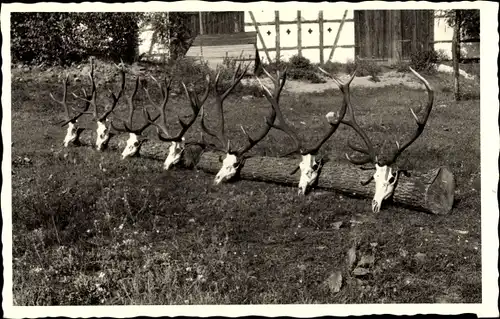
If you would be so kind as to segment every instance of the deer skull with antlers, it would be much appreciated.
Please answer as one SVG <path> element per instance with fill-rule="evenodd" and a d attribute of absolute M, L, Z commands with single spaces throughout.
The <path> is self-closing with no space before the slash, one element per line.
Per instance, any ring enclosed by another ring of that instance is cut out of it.
<path fill-rule="evenodd" d="M 63 80 L 63 95 L 61 101 L 57 100 L 50 92 L 50 97 L 57 103 L 61 104 L 64 109 L 65 120 L 62 121 L 61 127 L 68 126 L 67 131 L 63 143 L 64 147 L 67 147 L 71 144 L 75 145 L 79 145 L 79 138 L 81 134 L 85 129 L 78 127 L 78 120 L 88 109 L 90 105 L 88 101 L 86 102 L 83 110 L 79 110 L 75 109 L 67 104 L 67 93 L 69 74 L 67 74 Z M 71 117 L 69 107 L 78 114 Z"/>
<path fill-rule="evenodd" d="M 152 123 L 148 121 L 140 127 L 136 129 L 132 129 L 133 125 L 133 120 L 135 108 L 134 103 L 134 99 L 136 96 L 139 86 L 141 77 L 137 76 L 132 94 L 127 98 L 127 102 L 129 110 L 128 116 L 127 120 L 120 119 L 122 123 L 122 127 L 115 126 L 113 122 L 110 123 L 112 128 L 116 131 L 129 133 L 129 137 L 126 143 L 126 145 L 122 153 L 122 159 L 134 156 L 139 152 L 142 145 L 148 138 L 142 134 Z M 148 119 L 154 122 L 159 118 L 159 114 L 153 119 Z"/>
<path fill-rule="evenodd" d="M 291 137 L 295 145 L 295 149 L 284 156 L 296 153 L 300 153 L 302 160 L 296 169 L 290 173 L 294 174 L 299 170 L 301 171 L 298 188 L 298 195 L 305 195 L 310 187 L 316 183 L 318 176 L 324 162 L 316 158 L 318 152 L 321 147 L 335 132 L 339 126 L 341 119 L 345 116 L 347 102 L 349 98 L 349 86 L 355 76 L 356 70 L 345 84 L 338 81 L 331 75 L 322 69 L 321 71 L 334 79 L 344 95 L 344 101 L 339 112 L 329 112 L 326 116 L 329 127 L 323 136 L 316 144 L 309 148 L 304 147 L 304 142 L 300 140 L 297 134 L 286 122 L 280 109 L 279 100 L 273 96 L 268 88 L 257 79 L 264 90 L 264 94 L 272 106 L 277 116 L 277 123 L 268 123 L 273 127 L 284 132 Z M 264 69 L 267 76 L 277 85 L 277 81 Z"/>
<path fill-rule="evenodd" d="M 83 100 L 92 106 L 92 111 L 90 112 L 85 111 L 80 113 L 87 114 L 92 114 L 97 126 L 96 131 L 96 150 L 101 151 L 107 147 L 109 141 L 113 134 L 110 132 L 110 128 L 108 125 L 109 121 L 108 117 L 114 110 L 119 100 L 123 94 L 125 86 L 125 70 L 122 62 L 120 65 L 115 65 L 120 71 L 121 82 L 120 83 L 120 89 L 119 93 L 115 95 L 113 92 L 109 91 L 111 99 L 112 99 L 111 104 L 106 107 L 103 114 L 98 115 L 97 98 L 97 89 L 94 76 L 94 66 L 93 59 L 91 59 L 91 69 L 89 73 L 89 76 L 91 84 L 90 100 L 83 89 L 85 97 L 80 97 L 73 93 L 76 98 Z"/>
<path fill-rule="evenodd" d="M 241 80 L 249 66 L 248 64 L 242 71 L 240 63 L 232 78 L 230 86 L 224 91 L 219 89 L 220 72 L 217 73 L 213 87 L 215 98 L 215 104 L 219 119 L 219 127 L 217 132 L 208 128 L 205 123 L 204 111 L 202 110 L 201 124 L 202 130 L 219 141 L 222 147 L 220 150 L 226 153 L 225 159 L 221 158 L 222 166 L 215 178 L 214 183 L 216 185 L 233 178 L 238 172 L 244 160 L 244 155 L 267 135 L 271 128 L 269 124 L 274 121 L 276 115 L 273 109 L 265 119 L 264 123 L 265 125 L 255 138 L 251 138 L 247 133 L 243 127 L 241 127 L 243 132 L 247 136 L 248 143 L 244 146 L 236 150 L 231 148 L 230 142 L 225 133 L 223 107 L 223 103 L 226 98 L 234 88 Z M 275 93 L 278 97 L 284 84 L 284 80 L 282 86 L 278 85 Z"/>
<path fill-rule="evenodd" d="M 178 116 L 178 122 L 182 128 L 175 136 L 171 136 L 167 127 L 166 107 L 168 102 L 170 89 L 172 80 L 165 78 L 162 86 L 154 77 L 150 77 L 157 83 L 162 95 L 162 101 L 159 105 L 153 101 L 150 95 L 147 87 L 143 87 L 150 102 L 156 109 L 159 113 L 159 123 L 155 123 L 151 118 L 146 108 L 143 109 L 148 122 L 155 126 L 157 129 L 158 139 L 164 142 L 171 142 L 169 149 L 168 155 L 164 163 L 164 169 L 168 170 L 179 162 L 186 145 L 184 135 L 194 123 L 203 105 L 208 97 L 210 89 L 210 76 L 206 75 L 206 88 L 201 98 L 194 92 L 188 90 L 184 82 L 181 82 L 193 113 L 187 123 L 182 120 Z"/>
<path fill-rule="evenodd" d="M 347 159 L 352 163 L 356 165 L 361 165 L 370 163 L 374 164 L 375 173 L 366 181 L 360 183 L 367 186 L 373 179 L 375 182 L 375 193 L 372 202 L 372 210 L 375 214 L 379 212 L 383 201 L 389 198 L 394 192 L 400 173 L 408 174 L 406 171 L 393 168 L 392 166 L 396 161 L 399 155 L 415 141 L 420 136 L 424 129 L 433 106 L 434 98 L 434 92 L 427 80 L 411 68 L 408 69 L 423 83 L 426 89 L 428 97 L 427 104 L 416 114 L 410 107 L 410 110 L 416 122 L 417 127 L 409 140 L 401 146 L 396 140 L 397 150 L 387 159 L 383 160 L 376 151 L 369 137 L 361 128 L 356 121 L 351 103 L 348 103 L 348 108 L 351 119 L 342 119 L 342 123 L 351 127 L 362 139 L 366 147 L 357 146 L 349 142 L 348 145 L 353 150 L 363 154 L 361 158 L 355 159 L 346 154 Z"/>

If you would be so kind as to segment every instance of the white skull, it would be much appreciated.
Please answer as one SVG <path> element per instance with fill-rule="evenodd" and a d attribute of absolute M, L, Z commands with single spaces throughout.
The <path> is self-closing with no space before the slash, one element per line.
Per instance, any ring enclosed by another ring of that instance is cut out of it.
<path fill-rule="evenodd" d="M 221 168 L 217 174 L 214 181 L 214 184 L 217 185 L 222 182 L 230 179 L 236 174 L 239 166 L 238 159 L 236 155 L 230 154 L 228 153 L 222 163 L 222 167 Z"/>
<path fill-rule="evenodd" d="M 64 146 L 67 147 L 70 143 L 74 143 L 76 140 L 78 136 L 77 135 L 77 128 L 76 123 L 71 123 L 71 121 L 68 125 L 67 133 L 64 140 Z"/>
<path fill-rule="evenodd" d="M 319 163 L 315 160 L 315 155 L 307 154 L 302 156 L 302 160 L 299 165 L 300 171 L 301 173 L 299 183 L 299 188 L 298 195 L 305 195 L 307 190 L 316 180 L 318 176 L 318 171 L 320 167 Z"/>
<path fill-rule="evenodd" d="M 397 172 L 392 172 L 392 168 L 385 165 L 381 166 L 375 163 L 376 171 L 373 177 L 375 181 L 375 194 L 372 201 L 372 211 L 377 214 L 381 208 L 382 201 L 388 198 L 392 194 L 394 190 L 395 184 L 397 182 L 398 176 Z"/>
<path fill-rule="evenodd" d="M 122 153 L 122 159 L 133 156 L 137 153 L 141 144 L 141 142 L 136 134 L 132 133 L 130 133 L 127 142 L 126 146 Z"/>
<path fill-rule="evenodd" d="M 96 147 L 99 151 L 103 149 L 103 147 L 108 141 L 110 137 L 109 132 L 109 130 L 105 123 L 101 122 L 102 121 L 97 121 L 97 127 L 96 131 L 97 135 L 96 142 Z"/>
<path fill-rule="evenodd" d="M 169 152 L 167 157 L 164 163 L 164 168 L 165 170 L 169 170 L 172 166 L 177 164 L 180 161 L 182 153 L 183 152 L 185 147 L 184 143 L 184 139 L 183 137 L 181 142 L 172 142 L 169 148 Z"/>

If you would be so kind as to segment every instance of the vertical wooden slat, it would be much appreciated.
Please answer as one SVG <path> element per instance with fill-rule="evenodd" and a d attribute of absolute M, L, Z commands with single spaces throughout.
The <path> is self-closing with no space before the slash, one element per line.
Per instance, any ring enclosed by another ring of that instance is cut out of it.
<path fill-rule="evenodd" d="M 276 10 L 275 13 L 275 36 L 276 62 L 278 62 L 279 64 L 280 58 L 280 24 L 279 11 Z"/>
<path fill-rule="evenodd" d="M 298 54 L 301 58 L 302 56 L 302 36 L 301 17 L 301 12 L 299 9 L 297 12 L 297 38 Z"/>
<path fill-rule="evenodd" d="M 263 38 L 260 32 L 260 30 L 254 16 L 252 11 L 249 11 L 249 14 L 256 31 L 259 39 L 266 55 L 269 64 L 271 61 L 271 59 L 268 50 L 266 46 Z"/>
<path fill-rule="evenodd" d="M 360 24 L 361 24 L 361 21 L 360 16 L 361 12 L 358 10 L 354 10 L 353 14 L 354 20 L 354 32 L 355 37 L 354 41 L 355 47 L 355 51 L 354 56 L 356 57 L 360 55 L 360 44 L 361 39 L 360 32 L 362 28 Z"/>
<path fill-rule="evenodd" d="M 370 26 L 369 15 L 370 11 L 365 9 L 364 14 L 364 27 L 365 31 L 364 44 L 365 49 L 364 50 L 364 57 L 367 58 L 371 58 L 372 54 L 371 49 L 372 43 L 371 45 L 372 40 Z"/>
<path fill-rule="evenodd" d="M 321 9 L 318 14 L 319 30 L 319 34 L 320 60 L 320 64 L 323 65 L 324 63 L 324 27 L 323 12 Z"/>
<path fill-rule="evenodd" d="M 349 10 L 345 10 L 345 11 L 339 26 L 337 32 L 332 49 L 331 49 L 327 62 L 331 61 L 332 58 L 336 49 L 340 36 L 342 30 L 348 11 Z M 356 26 L 355 29 L 355 45 L 357 45 L 357 37 Z M 356 18 L 355 21 L 354 23 L 356 23 Z M 358 31 L 359 29 L 359 28 L 357 29 Z"/>
<path fill-rule="evenodd" d="M 430 10 L 429 27 L 429 37 L 428 41 L 429 49 L 434 49 L 434 25 L 435 21 L 434 10 Z"/>
<path fill-rule="evenodd" d="M 417 45 L 419 41 L 418 32 L 417 34 L 418 16 L 417 18 L 418 13 L 417 10 L 411 10 L 411 14 L 412 20 L 411 18 L 412 23 L 410 25 L 412 31 L 411 46 L 411 51 L 412 53 L 416 53 L 418 49 L 417 50 Z"/>
<path fill-rule="evenodd" d="M 373 37 L 374 41 L 372 41 L 372 58 L 379 58 L 379 51 L 378 53 L 379 45 L 379 17 L 379 12 L 377 9 L 376 11 L 372 11 L 371 18 L 374 36 Z"/>
<path fill-rule="evenodd" d="M 393 59 L 396 61 L 400 61 L 402 58 L 402 35 L 401 14 L 401 10 L 395 10 L 393 11 L 392 12 L 393 16 L 392 17 L 392 25 L 391 27 L 393 31 L 393 42 L 392 40 L 393 46 Z"/>

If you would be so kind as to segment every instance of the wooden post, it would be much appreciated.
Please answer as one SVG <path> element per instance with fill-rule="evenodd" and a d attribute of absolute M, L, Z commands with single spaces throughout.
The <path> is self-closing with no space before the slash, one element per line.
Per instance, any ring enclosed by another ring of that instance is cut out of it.
<path fill-rule="evenodd" d="M 203 35 L 204 34 L 203 25 L 203 21 L 202 12 L 199 12 L 199 21 L 200 31 L 200 35 Z"/>
<path fill-rule="evenodd" d="M 393 62 L 398 62 L 402 60 L 402 32 L 401 27 L 402 29 L 401 18 L 401 10 L 395 10 L 391 13 L 393 14 L 392 23 L 393 21 L 392 27 L 391 25 L 393 31 L 392 44 L 393 52 L 392 56 L 393 56 L 395 61 Z"/>
<path fill-rule="evenodd" d="M 454 72 L 454 92 L 455 100 L 458 101 L 460 100 L 460 96 L 459 73 L 459 66 L 460 44 L 460 14 L 459 10 L 455 10 L 455 14 L 454 29 L 452 45 L 453 68 Z"/>
<path fill-rule="evenodd" d="M 275 35 L 276 61 L 279 65 L 280 57 L 280 24 L 279 11 L 275 11 Z"/>
<path fill-rule="evenodd" d="M 302 56 L 302 36 L 301 17 L 301 12 L 299 9 L 297 12 L 297 40 L 298 54 L 301 58 Z"/>
<path fill-rule="evenodd" d="M 328 63 L 332 59 L 338 43 L 343 26 L 348 13 L 348 10 L 345 10 L 344 14 L 341 21 L 333 44 L 333 48 L 331 49 L 329 57 L 327 61 Z"/>
<path fill-rule="evenodd" d="M 320 64 L 323 65 L 324 63 L 324 29 L 323 12 L 324 11 L 320 10 L 318 15 L 319 29 L 319 34 L 320 58 Z"/>
<path fill-rule="evenodd" d="M 265 52 L 268 63 L 271 63 L 271 59 L 267 48 L 265 44 L 264 40 L 261 33 L 260 32 L 259 28 L 252 11 L 249 11 L 249 14 L 256 31 L 259 39 Z"/>

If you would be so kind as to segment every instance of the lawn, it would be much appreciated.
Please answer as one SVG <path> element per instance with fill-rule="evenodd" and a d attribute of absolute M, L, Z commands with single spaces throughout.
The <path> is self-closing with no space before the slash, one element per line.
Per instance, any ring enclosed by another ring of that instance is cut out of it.
<path fill-rule="evenodd" d="M 452 82 L 450 75 L 427 75 L 436 92 L 434 107 L 424 133 L 399 159 L 398 164 L 406 168 L 424 171 L 444 164 L 451 169 L 456 179 L 456 205 L 448 216 L 436 216 L 388 204 L 376 215 L 371 212 L 370 199 L 348 197 L 342 194 L 313 190 L 308 196 L 298 197 L 296 188 L 251 181 L 238 181 L 212 187 L 213 176 L 200 171 L 180 169 L 164 172 L 159 161 L 138 157 L 123 162 L 118 151 L 97 152 L 89 147 L 61 148 L 64 130 L 54 124 L 62 115 L 62 110 L 49 97 L 50 91 L 60 95 L 60 85 L 55 77 L 42 81 L 30 72 L 13 71 L 12 83 L 13 291 L 15 305 L 91 305 L 242 304 L 345 303 L 481 303 L 479 84 L 464 80 L 465 101 L 453 101 Z M 352 99 L 360 123 L 379 145 L 388 145 L 409 135 L 415 125 L 408 107 L 425 103 L 425 92 L 400 85 L 381 88 L 352 88 Z M 324 127 L 324 114 L 340 106 L 341 94 L 333 89 L 321 93 L 283 93 L 280 102 L 283 113 L 304 138 L 317 138 Z M 250 133 L 259 127 L 269 106 L 263 97 L 242 98 L 245 91 L 229 97 L 225 105 L 228 136 L 236 143 L 245 142 L 240 123 Z M 332 161 L 345 162 L 346 139 L 356 139 L 351 129 L 342 126 L 320 151 Z M 290 140 L 283 133 L 274 130 L 250 152 L 273 156 L 286 150 Z M 365 260 L 366 274 L 353 274 L 345 260 L 354 249 L 358 260 Z M 189 114 L 189 109 L 180 94 L 170 100 L 174 112 Z M 331 276 L 342 272 L 342 288 L 336 293 L 331 287 Z M 199 138 L 198 121 L 187 135 L 188 139 Z M 208 122 L 213 125 L 214 116 L 208 107 Z"/>

